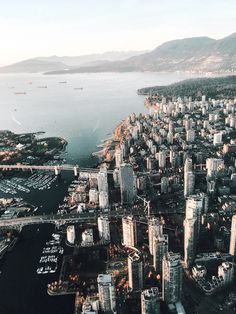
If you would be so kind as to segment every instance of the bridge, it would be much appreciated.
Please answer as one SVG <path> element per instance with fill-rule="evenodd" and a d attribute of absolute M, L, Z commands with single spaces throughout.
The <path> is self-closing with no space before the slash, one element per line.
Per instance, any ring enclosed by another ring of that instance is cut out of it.
<path fill-rule="evenodd" d="M 63 171 L 70 171 L 74 172 L 75 177 L 76 175 L 77 177 L 79 173 L 88 173 L 97 174 L 100 170 L 101 169 L 93 168 L 81 168 L 78 166 L 66 164 L 60 165 L 31 165 L 19 164 L 13 165 L 7 164 L 9 165 L 0 165 L 0 170 L 4 171 L 19 170 L 33 171 L 34 170 L 48 171 L 52 171 L 56 174 L 54 175 L 58 175 Z M 107 170 L 108 175 L 113 173 L 111 170 Z"/>
<path fill-rule="evenodd" d="M 90 212 L 85 214 L 77 214 L 73 215 L 69 214 L 63 215 L 54 214 L 46 215 L 40 215 L 34 216 L 24 217 L 9 219 L 1 219 L 0 222 L 0 228 L 10 229 L 21 228 L 28 225 L 41 224 L 54 224 L 58 226 L 65 224 L 74 223 L 96 222 L 97 216 L 93 214 L 92 216 Z"/>

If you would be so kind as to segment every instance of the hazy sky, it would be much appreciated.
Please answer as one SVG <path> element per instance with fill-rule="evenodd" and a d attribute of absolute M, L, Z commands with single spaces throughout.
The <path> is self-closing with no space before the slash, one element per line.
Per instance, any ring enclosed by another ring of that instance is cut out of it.
<path fill-rule="evenodd" d="M 0 54 L 0 65 L 9 63 L 37 56 L 62 55 L 77 55 L 115 50 L 144 50 L 151 49 L 168 40 L 196 36 L 209 36 L 217 39 L 228 35 L 236 31 L 236 0 L 0 0 L 0 37 L 1 41 Z"/>

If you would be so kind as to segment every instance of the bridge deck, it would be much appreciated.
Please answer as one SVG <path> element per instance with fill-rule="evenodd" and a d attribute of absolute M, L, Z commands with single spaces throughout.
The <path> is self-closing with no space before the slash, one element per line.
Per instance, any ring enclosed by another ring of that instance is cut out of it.
<path fill-rule="evenodd" d="M 39 170 L 56 171 L 54 170 L 63 171 L 74 171 L 76 168 L 77 172 L 83 172 L 98 173 L 100 169 L 94 168 L 85 168 L 87 167 L 80 168 L 79 166 L 73 165 L 65 165 L 67 164 L 61 165 L 50 166 L 46 165 L 23 165 L 21 164 L 13 165 L 7 164 L 9 165 L 0 165 L 0 170 Z M 110 170 L 106 170 L 108 171 L 106 172 L 111 174 L 113 172 Z"/>

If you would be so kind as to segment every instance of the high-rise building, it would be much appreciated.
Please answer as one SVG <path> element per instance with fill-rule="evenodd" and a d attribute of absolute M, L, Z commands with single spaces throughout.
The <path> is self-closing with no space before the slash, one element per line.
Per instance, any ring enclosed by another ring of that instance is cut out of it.
<path fill-rule="evenodd" d="M 73 244 L 75 243 L 75 229 L 74 225 L 71 225 L 67 227 L 67 239 L 68 243 Z"/>
<path fill-rule="evenodd" d="M 159 168 L 164 169 L 166 165 L 166 155 L 165 151 L 160 151 L 158 155 L 158 158 Z"/>
<path fill-rule="evenodd" d="M 137 243 L 137 229 L 136 222 L 133 216 L 122 217 L 123 240 L 123 245 L 128 246 L 135 247 Z"/>
<path fill-rule="evenodd" d="M 114 187 L 117 188 L 120 186 L 119 179 L 119 172 L 118 168 L 115 168 L 113 172 L 113 177 Z"/>
<path fill-rule="evenodd" d="M 188 219 L 196 219 L 196 233 L 198 239 L 198 237 L 200 232 L 201 224 L 201 215 L 203 214 L 204 200 L 204 195 L 202 194 L 197 194 L 195 195 L 190 195 L 186 200 L 186 205 L 185 218 Z"/>
<path fill-rule="evenodd" d="M 187 172 L 185 173 L 184 174 L 184 196 L 186 197 L 194 193 L 195 181 L 195 174 L 194 176 L 193 172 Z"/>
<path fill-rule="evenodd" d="M 196 251 L 197 235 L 197 229 L 196 218 L 191 218 L 193 219 L 185 219 L 184 222 L 184 260 L 186 267 L 191 267 L 194 261 Z"/>
<path fill-rule="evenodd" d="M 163 299 L 167 304 L 172 303 L 176 303 L 180 301 L 182 292 L 182 272 L 183 272 L 181 263 L 181 259 L 180 254 L 176 253 L 169 252 L 164 256 L 163 261 L 163 268 L 162 289 L 162 295 Z"/>
<path fill-rule="evenodd" d="M 89 229 L 85 229 L 82 233 L 81 238 L 82 236 L 81 246 L 85 246 L 86 247 L 94 245 L 93 230 L 92 228 L 87 228 Z"/>
<path fill-rule="evenodd" d="M 184 173 L 191 172 L 192 172 L 192 159 L 189 157 L 187 157 L 184 164 Z"/>
<path fill-rule="evenodd" d="M 93 188 L 95 189 L 90 189 L 89 192 L 89 202 L 91 203 L 98 204 L 99 197 L 99 193 L 98 193 L 97 189 Z"/>
<path fill-rule="evenodd" d="M 162 177 L 161 180 L 161 193 L 165 194 L 168 193 L 169 181 L 168 177 Z"/>
<path fill-rule="evenodd" d="M 116 313 L 116 298 L 115 287 L 113 279 L 111 274 L 99 274 L 97 278 L 98 287 L 99 299 L 100 306 L 102 311 L 106 313 Z"/>
<path fill-rule="evenodd" d="M 223 141 L 222 143 L 222 132 L 218 132 L 220 133 L 216 133 L 214 134 L 213 143 L 214 146 L 222 145 Z"/>
<path fill-rule="evenodd" d="M 110 241 L 110 223 L 108 217 L 105 217 L 101 216 L 99 217 L 98 218 L 98 230 L 100 239 L 106 241 Z"/>
<path fill-rule="evenodd" d="M 195 181 L 195 176 L 192 171 L 192 159 L 189 157 L 187 157 L 184 164 L 184 196 L 186 197 L 190 195 L 191 193 L 192 195 L 194 191 Z"/>
<path fill-rule="evenodd" d="M 123 157 L 122 150 L 120 148 L 116 148 L 115 153 L 115 162 L 116 168 L 119 168 L 120 166 L 123 162 Z"/>
<path fill-rule="evenodd" d="M 223 159 L 213 158 L 209 158 L 205 160 L 207 161 L 206 162 L 207 176 L 210 177 L 216 175 L 217 175 L 218 171 L 224 168 L 224 161 Z"/>
<path fill-rule="evenodd" d="M 157 287 L 152 287 L 152 288 L 142 291 L 141 296 L 141 314 L 159 314 L 160 312 L 160 301 L 159 292 Z"/>
<path fill-rule="evenodd" d="M 191 129 L 189 130 L 187 130 L 186 134 L 186 138 L 187 142 L 191 142 L 190 143 L 194 142 L 195 138 L 195 130 Z"/>
<path fill-rule="evenodd" d="M 103 191 L 102 190 L 99 194 L 99 207 L 102 209 L 108 209 L 109 207 L 109 200 L 107 192 Z"/>
<path fill-rule="evenodd" d="M 232 220 L 231 226 L 231 230 L 230 245 L 229 252 L 235 259 L 236 253 L 236 215 L 233 215 Z"/>
<path fill-rule="evenodd" d="M 129 288 L 136 291 L 139 290 L 141 290 L 143 286 L 143 262 L 141 253 L 139 253 L 135 251 L 128 255 L 128 274 Z"/>
<path fill-rule="evenodd" d="M 150 217 L 148 221 L 148 230 L 149 246 L 149 250 L 151 255 L 153 255 L 153 250 L 154 238 L 162 235 L 163 231 L 163 226 L 160 221 L 159 218 L 155 217 Z"/>
<path fill-rule="evenodd" d="M 168 235 L 164 234 L 154 238 L 153 249 L 153 265 L 156 272 L 162 277 L 162 264 L 163 258 L 168 252 Z"/>
<path fill-rule="evenodd" d="M 106 192 L 108 195 L 108 183 L 107 170 L 105 166 L 101 167 L 99 172 L 98 175 L 97 179 L 98 181 L 98 189 L 99 193 L 102 192 Z"/>
<path fill-rule="evenodd" d="M 231 284 L 234 278 L 234 267 L 233 263 L 229 262 L 223 262 L 222 264 L 218 266 L 218 277 L 221 277 L 223 280 L 225 285 Z"/>
<path fill-rule="evenodd" d="M 136 185 L 135 178 L 132 165 L 127 163 L 123 163 L 120 167 L 120 181 L 121 199 L 121 203 L 124 204 L 133 204 L 134 200 L 135 200 L 137 191 L 136 189 Z"/>

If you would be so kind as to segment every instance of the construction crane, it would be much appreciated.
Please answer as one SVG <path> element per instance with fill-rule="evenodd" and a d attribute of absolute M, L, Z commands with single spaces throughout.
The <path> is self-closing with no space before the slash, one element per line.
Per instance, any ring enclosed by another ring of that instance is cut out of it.
<path fill-rule="evenodd" d="M 150 205 L 150 199 L 148 202 L 146 198 L 142 198 L 142 197 L 137 195 L 137 199 L 138 198 L 142 200 L 144 205 L 144 209 L 146 212 L 149 218 L 151 213 L 150 210 L 151 210 Z"/>

